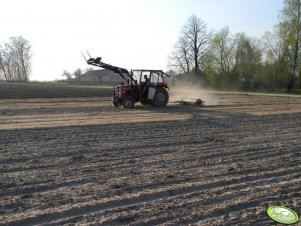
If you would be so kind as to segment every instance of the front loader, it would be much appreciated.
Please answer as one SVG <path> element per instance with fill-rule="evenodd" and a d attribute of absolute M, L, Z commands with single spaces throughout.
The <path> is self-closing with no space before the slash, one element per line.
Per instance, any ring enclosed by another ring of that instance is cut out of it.
<path fill-rule="evenodd" d="M 170 77 L 161 70 L 154 70 L 140 69 L 128 71 L 127 69 L 110 65 L 101 61 L 102 57 L 93 58 L 88 54 L 90 59 L 86 59 L 84 55 L 83 55 L 87 63 L 87 64 L 103 68 L 114 72 L 120 75 L 124 81 L 120 84 L 114 86 L 114 89 L 112 103 L 114 107 L 122 106 L 125 108 L 134 108 L 135 103 L 139 102 L 144 105 L 150 105 L 156 107 L 165 107 L 169 100 L 169 94 L 168 92 L 169 88 L 164 78 L 166 76 Z"/>

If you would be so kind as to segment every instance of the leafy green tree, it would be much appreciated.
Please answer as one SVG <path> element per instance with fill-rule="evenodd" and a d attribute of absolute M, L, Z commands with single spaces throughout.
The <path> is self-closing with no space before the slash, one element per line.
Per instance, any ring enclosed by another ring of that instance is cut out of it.
<path fill-rule="evenodd" d="M 257 87 L 260 82 L 260 70 L 262 55 L 262 50 L 260 49 L 260 45 L 258 40 L 253 38 L 253 39 L 247 36 L 243 33 L 236 34 L 236 48 L 235 59 L 236 65 L 235 63 L 234 73 L 237 73 L 238 78 L 240 83 L 240 87 L 245 88 Z"/>
<path fill-rule="evenodd" d="M 206 75 L 210 82 L 218 86 L 235 87 L 242 87 L 249 88 L 258 86 L 262 82 L 260 75 L 262 56 L 262 49 L 259 40 L 249 37 L 243 33 L 232 35 L 227 26 L 214 34 L 211 40 L 206 59 Z"/>
<path fill-rule="evenodd" d="M 236 44 L 235 40 L 233 36 L 230 32 L 228 27 L 225 27 L 213 35 L 212 39 L 211 39 L 206 58 L 206 74 L 209 80 L 214 84 L 228 83 L 229 84 L 235 82 L 236 76 L 233 70 L 236 64 L 235 57 L 235 52 Z"/>
<path fill-rule="evenodd" d="M 284 44 L 287 47 L 289 59 L 289 64 L 291 67 L 291 75 L 289 76 L 289 80 L 287 88 L 287 91 L 290 92 L 294 85 L 296 78 L 297 74 L 300 70 L 300 50 L 301 28 L 301 0 L 284 0 L 284 6 L 281 12 L 279 27 L 279 31 Z"/>
<path fill-rule="evenodd" d="M 287 76 L 290 70 L 289 63 L 288 47 L 284 40 L 279 31 L 279 26 L 276 26 L 273 32 L 266 32 L 262 38 L 263 48 L 263 70 L 262 74 L 265 84 L 269 87 L 274 89 L 277 88 L 281 88 L 286 86 L 288 77 Z"/>

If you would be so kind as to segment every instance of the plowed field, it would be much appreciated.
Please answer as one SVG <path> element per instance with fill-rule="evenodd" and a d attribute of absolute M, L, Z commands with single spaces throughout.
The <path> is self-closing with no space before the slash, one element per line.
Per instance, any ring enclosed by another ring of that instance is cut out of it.
<path fill-rule="evenodd" d="M 0 99 L 0 225 L 73 225 L 77 223 L 90 225 L 150 225 L 161 224 L 172 225 L 187 224 L 212 225 L 277 225 L 266 216 L 266 209 L 271 205 L 283 205 L 291 208 L 301 215 L 301 98 L 297 97 L 216 93 L 210 93 L 215 100 L 213 105 L 208 99 L 206 106 L 183 106 L 172 102 L 164 109 L 152 108 L 138 105 L 132 110 L 111 107 L 110 97 L 31 99 Z"/>

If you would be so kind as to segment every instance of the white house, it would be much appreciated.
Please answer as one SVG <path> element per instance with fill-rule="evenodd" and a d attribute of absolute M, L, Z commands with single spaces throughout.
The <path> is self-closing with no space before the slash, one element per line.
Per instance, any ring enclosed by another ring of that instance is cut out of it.
<path fill-rule="evenodd" d="M 124 81 L 123 80 L 120 75 L 109 70 L 103 69 L 99 69 L 101 70 L 94 70 L 88 71 L 81 75 L 80 80 L 80 81 L 87 82 L 98 82 L 113 83 L 117 82 L 118 83 L 122 81 Z"/>

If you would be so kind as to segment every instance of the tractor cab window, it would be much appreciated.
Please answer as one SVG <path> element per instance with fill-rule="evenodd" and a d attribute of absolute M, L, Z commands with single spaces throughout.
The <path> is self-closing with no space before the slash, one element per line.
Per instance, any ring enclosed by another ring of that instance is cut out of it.
<path fill-rule="evenodd" d="M 136 79 L 139 84 L 140 80 L 141 71 L 132 71 L 133 74 L 133 78 L 135 81 Z"/>
<path fill-rule="evenodd" d="M 151 84 L 156 85 L 158 83 L 162 83 L 164 82 L 162 74 L 162 71 L 142 70 L 134 70 L 132 71 L 133 79 L 138 81 L 136 82 L 139 84 L 144 84 L 146 81 L 147 78 L 149 80 Z"/>
<path fill-rule="evenodd" d="M 150 72 L 148 71 L 142 71 L 140 81 L 140 83 L 143 83 L 147 80 L 145 79 L 150 79 Z"/>
<path fill-rule="evenodd" d="M 150 82 L 154 84 L 160 83 L 164 82 L 163 81 L 162 77 L 161 72 L 152 72 L 151 81 Z"/>
<path fill-rule="evenodd" d="M 158 83 L 163 83 L 164 82 L 163 78 L 162 73 L 161 71 L 158 78 Z"/>

